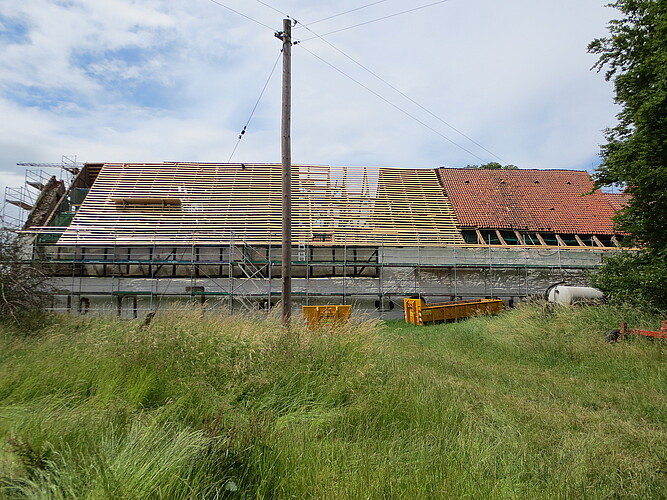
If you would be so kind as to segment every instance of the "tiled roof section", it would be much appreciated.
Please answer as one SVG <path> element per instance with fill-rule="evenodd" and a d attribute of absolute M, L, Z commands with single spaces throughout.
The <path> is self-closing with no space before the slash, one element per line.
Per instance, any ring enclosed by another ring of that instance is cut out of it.
<path fill-rule="evenodd" d="M 459 168 L 439 168 L 439 177 L 456 214 L 459 227 L 465 227 L 553 232 L 565 234 L 615 234 L 612 220 L 614 209 L 603 193 L 597 191 L 586 196 L 593 188 L 593 183 L 587 172 L 562 170 L 494 170 Z"/>
<path fill-rule="evenodd" d="M 616 212 L 622 209 L 629 202 L 630 196 L 626 194 L 622 193 L 604 193 L 604 196 L 610 204 L 614 210 Z"/>

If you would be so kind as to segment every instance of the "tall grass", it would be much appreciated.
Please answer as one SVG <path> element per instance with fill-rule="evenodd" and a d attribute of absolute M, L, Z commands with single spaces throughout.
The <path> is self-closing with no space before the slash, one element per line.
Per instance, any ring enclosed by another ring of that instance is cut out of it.
<path fill-rule="evenodd" d="M 358 404 L 327 422 L 319 421 L 304 430 L 303 422 L 284 430 L 281 438 L 274 434 L 286 470 L 308 471 L 296 479 L 288 475 L 279 485 L 281 496 L 345 498 L 385 497 L 428 498 L 539 498 L 543 497 L 582 498 L 630 497 L 657 498 L 665 495 L 667 435 L 664 345 L 640 339 L 612 346 L 603 342 L 603 333 L 622 318 L 656 328 L 658 319 L 639 318 L 635 312 L 601 307 L 545 313 L 539 308 L 526 308 L 492 319 L 481 318 L 458 324 L 420 328 L 392 325 L 381 363 L 384 380 Z"/>
<path fill-rule="evenodd" d="M 185 312 L 156 319 L 148 330 L 139 325 L 110 319 L 87 319 L 56 316 L 50 325 L 24 339 L 6 331 L 0 349 L 0 434 L 6 436 L 0 464 L 5 496 L 37 498 L 209 498 L 245 492 L 255 483 L 254 458 L 265 452 L 268 434 L 282 415 L 344 407 L 353 400 L 370 362 L 375 325 L 367 324 L 344 329 L 330 328 L 311 332 L 297 327 L 286 333 L 276 322 L 237 317 L 201 317 Z"/>
<path fill-rule="evenodd" d="M 428 327 L 410 327 L 401 322 L 284 331 L 277 322 L 257 317 L 203 317 L 190 313 L 158 316 L 147 330 L 138 323 L 57 316 L 27 337 L 6 329 L 0 337 L 0 479 L 5 498 L 185 498 L 667 498 L 667 345 L 636 338 L 617 344 L 605 344 L 602 334 L 623 319 L 636 327 L 656 328 L 660 319 L 634 310 L 605 307 L 548 310 L 529 305 L 495 317 Z"/>

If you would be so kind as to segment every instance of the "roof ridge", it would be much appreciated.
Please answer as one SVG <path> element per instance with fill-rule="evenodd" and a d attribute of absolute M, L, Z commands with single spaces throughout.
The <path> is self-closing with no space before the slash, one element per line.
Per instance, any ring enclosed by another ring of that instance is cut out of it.
<path fill-rule="evenodd" d="M 502 173 L 511 172 L 556 172 L 554 171 L 563 172 L 569 172 L 586 173 L 590 175 L 589 171 L 583 170 L 577 170 L 561 168 L 546 169 L 534 168 L 503 169 L 487 169 L 471 167 L 437 167 L 437 170 L 462 170 L 482 172 L 504 172 Z"/>

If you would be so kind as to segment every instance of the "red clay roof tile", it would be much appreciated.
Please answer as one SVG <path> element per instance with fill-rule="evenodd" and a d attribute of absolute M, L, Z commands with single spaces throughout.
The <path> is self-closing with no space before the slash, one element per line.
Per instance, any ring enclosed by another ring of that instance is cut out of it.
<path fill-rule="evenodd" d="M 604 193 L 597 191 L 587 195 L 594 187 L 588 172 L 561 170 L 493 170 L 462 168 L 439 168 L 438 172 L 440 180 L 453 207 L 460 227 L 465 227 L 553 232 L 567 234 L 615 234 L 612 218 L 616 211 Z"/>
<path fill-rule="evenodd" d="M 616 212 L 622 209 L 628 202 L 630 198 L 629 194 L 621 193 L 604 193 L 604 196 Z"/>

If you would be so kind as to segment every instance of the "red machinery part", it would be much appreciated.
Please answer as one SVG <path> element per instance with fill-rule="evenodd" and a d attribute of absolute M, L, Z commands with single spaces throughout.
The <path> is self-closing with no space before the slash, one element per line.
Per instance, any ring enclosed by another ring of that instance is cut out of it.
<path fill-rule="evenodd" d="M 644 330 L 636 329 L 627 329 L 627 323 L 623 322 L 620 325 L 620 335 L 631 334 L 640 335 L 648 337 L 663 339 L 667 339 L 667 320 L 663 320 L 660 329 L 657 331 Z"/>

